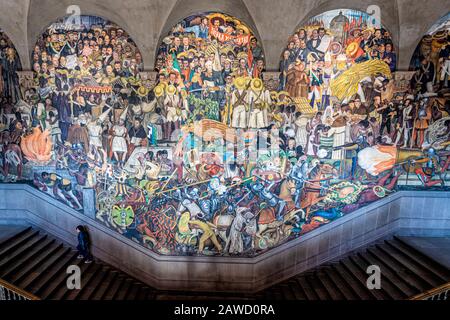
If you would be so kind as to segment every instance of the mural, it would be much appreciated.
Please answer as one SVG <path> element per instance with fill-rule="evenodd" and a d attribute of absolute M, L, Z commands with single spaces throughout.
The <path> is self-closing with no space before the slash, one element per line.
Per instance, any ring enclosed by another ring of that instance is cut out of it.
<path fill-rule="evenodd" d="M 269 87 L 264 81 L 264 53 L 251 28 L 235 18 L 216 12 L 201 13 L 182 20 L 163 39 L 157 54 L 155 82 L 144 71 L 140 51 L 123 29 L 96 17 L 83 17 L 79 26 L 63 21 L 51 26 L 38 41 L 32 55 L 35 82 L 22 98 L 9 109 L 2 108 L 2 174 L 4 182 L 29 181 L 36 187 L 77 210 L 89 211 L 88 203 L 95 203 L 95 218 L 125 236 L 160 254 L 179 255 L 254 256 L 293 239 L 403 188 L 446 188 L 448 183 L 450 119 L 447 83 L 441 85 L 436 78 L 424 90 L 414 79 L 397 81 L 395 48 L 388 31 L 383 28 L 373 29 L 366 13 L 343 9 L 324 13 L 309 20 L 290 37 L 281 57 L 279 83 Z"/>
<path fill-rule="evenodd" d="M 438 85 L 437 89 L 441 90 L 448 87 L 450 74 L 450 62 L 449 57 L 450 51 L 449 36 L 450 28 L 450 12 L 440 19 L 428 30 L 427 34 L 423 36 L 414 53 L 410 63 L 410 70 L 417 72 L 415 73 L 413 80 L 418 93 L 435 92 L 434 84 Z"/>
<path fill-rule="evenodd" d="M 256 38 L 248 27 L 240 21 L 232 17 L 218 13 L 205 13 L 205 14 L 188 17 L 174 27 L 169 36 L 165 37 L 159 49 L 155 68 L 159 73 L 159 84 L 154 91 L 158 98 L 161 93 L 167 100 L 163 103 L 173 105 L 166 114 L 167 122 L 164 132 L 166 140 L 170 140 L 172 129 L 180 127 L 180 122 L 184 123 L 205 118 L 218 121 L 230 126 L 245 128 L 251 127 L 256 128 L 268 127 L 267 116 L 255 115 L 250 119 L 246 119 L 246 112 L 240 111 L 232 112 L 234 102 L 229 102 L 232 95 L 231 89 L 236 81 L 241 82 L 246 90 L 250 89 L 250 81 L 244 84 L 244 79 L 260 79 L 264 70 L 264 54 Z M 177 98 L 167 98 L 173 96 L 172 91 L 182 94 L 185 103 L 176 115 Z M 262 81 L 254 80 L 253 85 L 259 85 L 253 92 L 262 92 Z M 266 98 L 263 93 L 255 103 L 266 103 Z M 246 101 L 250 96 L 241 98 Z"/>
<path fill-rule="evenodd" d="M 22 96 L 19 85 L 19 79 L 16 72 L 22 70 L 21 63 L 16 50 L 13 44 L 0 27 L 0 105 L 3 109 L 18 102 Z"/>

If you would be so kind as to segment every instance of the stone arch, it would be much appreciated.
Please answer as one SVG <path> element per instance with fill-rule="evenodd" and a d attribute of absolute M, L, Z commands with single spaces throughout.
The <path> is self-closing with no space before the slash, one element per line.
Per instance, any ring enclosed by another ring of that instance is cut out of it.
<path fill-rule="evenodd" d="M 309 21 L 328 12 L 336 12 L 348 10 L 349 11 L 360 12 L 364 14 L 366 12 L 367 6 L 362 4 L 358 7 L 347 6 L 343 7 L 342 5 L 326 2 L 320 6 L 316 7 L 310 11 L 300 19 L 296 26 L 290 33 L 288 37 L 292 36 L 292 35 Z M 398 40 L 397 42 L 398 34 L 398 14 L 394 17 L 385 17 L 381 15 L 380 23 L 382 27 L 389 31 L 391 35 L 395 48 L 398 48 Z M 381 10 L 387 10 L 387 8 L 384 8 L 380 3 Z M 390 10 L 396 12 L 398 10 Z"/>
<path fill-rule="evenodd" d="M 46 0 L 40 1 L 30 1 L 27 23 L 27 39 L 30 54 L 37 40 L 50 25 L 66 17 L 70 14 L 66 11 L 74 3 L 68 0 L 56 1 Z M 107 6 L 91 1 L 81 0 L 76 3 L 80 8 L 81 15 L 86 16 L 95 16 L 111 22 L 124 29 L 135 42 L 140 49 L 144 49 L 144 43 L 138 35 L 138 30 L 132 27 L 130 20 L 126 15 L 129 12 L 124 9 L 120 10 L 115 2 Z M 145 57 L 145 51 L 140 51 Z M 30 60 L 30 69 L 32 69 L 32 65 Z M 147 64 L 147 57 L 145 61 Z"/>
<path fill-rule="evenodd" d="M 419 40 L 415 49 L 411 56 L 409 66 L 409 71 L 414 71 L 420 64 L 420 60 L 419 62 L 421 56 L 430 56 L 430 58 L 435 65 L 436 71 L 437 71 L 439 59 L 441 52 L 445 47 L 447 43 L 450 32 L 450 12 L 449 12 L 443 16 L 436 21 L 432 25 Z"/>
<path fill-rule="evenodd" d="M 254 20 L 246 5 L 243 0 L 230 0 L 210 1 L 204 0 L 200 1 L 192 0 L 177 0 L 169 14 L 164 25 L 162 27 L 155 51 L 155 61 L 160 44 L 161 46 L 162 41 L 176 24 L 187 17 L 204 12 L 216 12 L 228 15 L 237 19 L 243 22 L 252 30 L 260 45 L 264 48 L 264 44 L 261 39 L 258 29 Z"/>
<path fill-rule="evenodd" d="M 292 97 L 308 100 L 313 108 L 321 105 L 323 107 L 329 104 L 329 99 L 332 95 L 330 81 L 335 75 L 346 70 L 356 63 L 374 59 L 383 60 L 387 57 L 390 61 L 389 66 L 391 73 L 396 70 L 397 55 L 390 32 L 381 24 L 380 18 L 374 19 L 364 11 L 342 8 L 322 12 L 303 21 L 291 37 L 289 37 L 287 46 L 285 46 L 281 55 L 280 68 L 280 83 L 279 90 L 287 90 Z M 309 79 L 305 77 L 302 92 L 293 89 L 288 83 L 288 70 L 302 70 L 305 74 L 309 75 Z M 320 96 L 325 97 L 326 101 L 322 101 Z M 324 95 L 323 90 L 330 93 Z M 384 51 L 387 46 L 389 52 Z M 319 88 L 317 94 L 315 88 Z M 316 101 L 316 95 L 320 98 Z"/>
<path fill-rule="evenodd" d="M 66 16 L 49 25 L 38 38 L 31 51 L 31 66 L 39 86 L 40 93 L 45 95 L 49 88 L 52 90 L 63 91 L 77 87 L 86 96 L 82 99 L 89 97 L 91 93 L 108 93 L 116 90 L 117 85 L 124 87 L 121 78 L 138 78 L 140 72 L 144 70 L 144 64 L 142 54 L 138 47 L 126 30 L 115 23 L 98 16 L 81 15 L 76 18 Z"/>

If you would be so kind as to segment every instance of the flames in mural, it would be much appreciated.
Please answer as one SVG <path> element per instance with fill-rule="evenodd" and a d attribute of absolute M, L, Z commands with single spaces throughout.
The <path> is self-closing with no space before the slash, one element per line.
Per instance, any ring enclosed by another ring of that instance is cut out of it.
<path fill-rule="evenodd" d="M 52 144 L 49 130 L 41 131 L 41 128 L 33 128 L 32 133 L 26 136 L 22 137 L 20 146 L 25 157 L 29 160 L 36 163 L 41 164 L 47 164 L 51 160 L 52 152 Z"/>
<path fill-rule="evenodd" d="M 424 153 L 422 151 L 412 150 L 404 150 L 400 149 L 395 146 L 385 145 L 375 145 L 377 146 L 365 148 L 358 153 L 358 162 L 359 166 L 373 176 L 377 176 L 386 171 L 392 169 L 397 165 L 401 165 L 425 157 Z"/>

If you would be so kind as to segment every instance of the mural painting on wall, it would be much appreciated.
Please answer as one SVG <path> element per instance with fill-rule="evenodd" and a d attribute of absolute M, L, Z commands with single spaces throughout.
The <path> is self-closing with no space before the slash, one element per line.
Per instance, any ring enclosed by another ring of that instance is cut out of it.
<path fill-rule="evenodd" d="M 128 107 L 129 103 L 146 101 L 150 89 L 147 82 L 140 80 L 139 72 L 143 70 L 143 63 L 141 54 L 134 43 L 123 29 L 101 18 L 90 16 L 81 16 L 79 25 L 73 24 L 68 17 L 50 25 L 39 38 L 31 53 L 31 63 L 34 74 L 33 83 L 20 89 L 25 93 L 2 108 L 2 123 L 7 130 L 2 132 L 3 154 L 3 172 L 4 180 L 31 179 L 35 186 L 76 209 L 82 209 L 82 187 L 95 185 L 91 173 L 99 168 L 105 169 L 108 159 L 104 149 L 100 148 L 102 143 L 111 144 L 108 137 L 110 131 L 121 115 L 116 112 L 110 116 L 114 106 Z M 15 171 L 16 175 L 9 175 L 11 166 Z M 129 112 L 137 111 L 130 108 Z"/>
<path fill-rule="evenodd" d="M 22 97 L 19 85 L 19 79 L 16 72 L 22 70 L 21 63 L 17 53 L 16 49 L 11 41 L 0 27 L 0 104 L 2 108 L 12 105 L 18 102 Z"/>
<path fill-rule="evenodd" d="M 0 170 L 0 175 L 7 176 L 11 165 L 18 164 L 16 173 L 21 174 L 21 163 L 22 161 L 20 148 L 17 144 L 20 139 L 21 134 L 16 134 L 23 129 L 20 124 L 8 121 L 8 115 L 10 121 L 15 117 L 12 113 L 14 104 L 21 102 L 22 94 L 20 88 L 17 72 L 21 70 L 21 63 L 15 47 L 7 35 L 0 28 L 0 111 L 1 115 L 0 128 L 1 157 Z M 5 140 L 12 143 L 5 143 Z"/>
<path fill-rule="evenodd" d="M 95 17 L 83 17 L 81 27 L 63 23 L 55 24 L 40 38 L 33 52 L 36 88 L 30 90 L 7 112 L 2 107 L 2 170 L 4 181 L 29 180 L 38 188 L 78 210 L 83 210 L 83 198 L 95 197 L 97 219 L 127 237 L 161 254 L 253 256 L 297 237 L 390 194 L 399 188 L 442 188 L 448 184 L 449 148 L 448 84 L 434 79 L 425 91 L 412 79 L 410 86 L 397 87 L 392 79 L 396 66 L 395 48 L 387 29 L 370 29 L 366 13 L 349 10 L 325 12 L 311 19 L 289 38 L 280 63 L 279 90 L 269 91 L 262 80 L 264 53 L 257 39 L 248 26 L 233 17 L 213 12 L 198 14 L 182 20 L 163 39 L 156 58 L 157 81 L 155 88 L 138 73 L 143 69 L 141 56 L 133 41 L 118 27 Z M 448 54 L 440 61 L 446 66 Z"/>
<path fill-rule="evenodd" d="M 429 87 L 436 84 L 438 91 L 448 87 L 448 83 L 450 74 L 450 62 L 449 58 L 450 50 L 450 45 L 449 43 L 450 37 L 449 33 L 450 29 L 450 12 L 440 19 L 428 30 L 427 34 L 423 36 L 414 53 L 410 63 L 410 70 L 417 72 L 413 77 L 418 93 L 434 92 L 434 88 Z"/>

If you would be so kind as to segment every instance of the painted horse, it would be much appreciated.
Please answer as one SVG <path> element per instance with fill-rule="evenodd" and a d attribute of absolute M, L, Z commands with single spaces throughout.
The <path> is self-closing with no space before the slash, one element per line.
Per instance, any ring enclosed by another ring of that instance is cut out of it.
<path fill-rule="evenodd" d="M 284 201 L 285 201 L 286 205 L 286 210 L 289 211 L 293 209 L 295 207 L 294 198 L 293 198 L 295 194 L 296 188 L 296 184 L 294 180 L 288 178 L 284 178 L 286 179 L 283 179 L 279 186 L 278 197 Z"/>
<path fill-rule="evenodd" d="M 310 171 L 310 180 L 307 181 L 303 191 L 301 203 L 301 207 L 305 212 L 307 217 L 308 217 L 311 207 L 315 205 L 325 198 L 325 196 L 321 196 L 320 193 L 322 189 L 321 182 L 326 181 L 334 177 L 338 177 L 338 171 L 332 166 L 328 164 L 320 164 Z"/>

